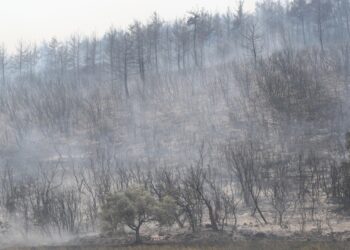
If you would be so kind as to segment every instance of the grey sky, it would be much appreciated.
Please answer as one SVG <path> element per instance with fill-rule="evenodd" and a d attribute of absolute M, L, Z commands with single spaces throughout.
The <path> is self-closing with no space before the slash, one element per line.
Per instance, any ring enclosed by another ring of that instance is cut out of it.
<path fill-rule="evenodd" d="M 54 36 L 60 39 L 66 37 L 75 32 L 83 34 L 88 34 L 95 32 L 99 35 L 105 31 L 112 25 L 119 27 L 124 27 L 129 24 L 135 19 L 145 21 L 155 10 L 159 13 L 161 17 L 168 20 L 183 16 L 189 10 L 203 7 L 211 11 L 226 11 L 227 7 L 235 7 L 238 0 L 0 0 L 1 4 L 0 17 L 0 42 L 3 42 L 11 50 L 20 39 L 32 42 L 38 42 Z M 252 10 L 254 5 L 255 0 L 246 0 L 246 8 Z"/>

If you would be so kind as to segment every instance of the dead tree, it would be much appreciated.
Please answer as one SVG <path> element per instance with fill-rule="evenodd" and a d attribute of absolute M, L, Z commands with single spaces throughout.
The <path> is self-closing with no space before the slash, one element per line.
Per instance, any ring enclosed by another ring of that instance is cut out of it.
<path fill-rule="evenodd" d="M 233 177 L 239 181 L 244 197 L 246 203 L 249 207 L 253 202 L 253 216 L 257 210 L 259 215 L 265 224 L 268 223 L 260 207 L 260 196 L 262 193 L 263 185 L 262 187 L 263 162 L 263 158 L 261 149 L 251 141 L 249 141 L 234 145 L 228 146 L 225 151 L 226 157 L 227 167 L 229 172 Z"/>

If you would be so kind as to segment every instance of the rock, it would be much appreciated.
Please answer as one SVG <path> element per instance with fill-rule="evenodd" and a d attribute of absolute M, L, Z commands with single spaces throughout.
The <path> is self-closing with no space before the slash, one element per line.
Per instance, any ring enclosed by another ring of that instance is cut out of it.
<path fill-rule="evenodd" d="M 255 234 L 254 237 L 257 238 L 266 238 L 266 234 L 262 232 L 259 232 Z"/>

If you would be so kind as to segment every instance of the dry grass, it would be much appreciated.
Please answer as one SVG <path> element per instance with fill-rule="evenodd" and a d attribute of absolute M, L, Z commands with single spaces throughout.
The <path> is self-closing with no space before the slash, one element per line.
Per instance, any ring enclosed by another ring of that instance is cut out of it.
<path fill-rule="evenodd" d="M 290 249 L 313 250 L 346 250 L 350 249 L 350 242 L 305 242 L 283 241 L 250 241 L 245 242 L 236 242 L 226 245 L 219 245 L 221 246 L 213 245 L 193 245 L 189 246 L 185 245 L 144 245 L 123 247 L 91 246 L 82 246 L 60 247 L 42 247 L 20 248 L 9 248 L 5 250 L 73 250 L 77 249 L 86 250 L 256 250 L 254 249 L 263 250 L 286 250 Z"/>

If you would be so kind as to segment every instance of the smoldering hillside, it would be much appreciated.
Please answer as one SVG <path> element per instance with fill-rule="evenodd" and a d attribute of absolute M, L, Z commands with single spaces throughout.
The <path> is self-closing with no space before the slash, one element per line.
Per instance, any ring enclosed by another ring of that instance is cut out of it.
<path fill-rule="evenodd" d="M 176 221 L 179 227 L 198 231 L 208 222 L 215 231 L 240 222 L 239 211 L 252 211 L 252 217 L 265 224 L 276 224 L 282 226 L 296 219 L 302 229 L 319 227 L 320 221 L 328 219 L 337 213 L 329 208 L 329 204 L 346 211 L 349 205 L 349 176 L 346 141 L 346 134 L 349 129 L 349 56 L 350 52 L 348 23 L 350 8 L 348 0 L 331 1 L 315 0 L 308 2 L 295 0 L 283 5 L 276 1 L 260 1 L 254 13 L 244 13 L 241 1 L 236 9 L 230 9 L 225 13 L 211 13 L 204 10 L 195 10 L 173 22 L 168 22 L 154 13 L 147 23 L 133 22 L 127 30 L 109 29 L 103 37 L 72 35 L 70 39 L 61 42 L 56 39 L 37 45 L 19 42 L 15 53 L 8 53 L 3 46 L 0 50 L 0 139 L 1 173 L 0 204 L 4 241 L 15 233 L 17 238 L 72 236 L 103 231 L 102 207 L 108 205 L 108 197 L 116 192 L 122 192 L 134 186 L 141 186 L 159 200 L 170 195 L 176 204 Z"/>

